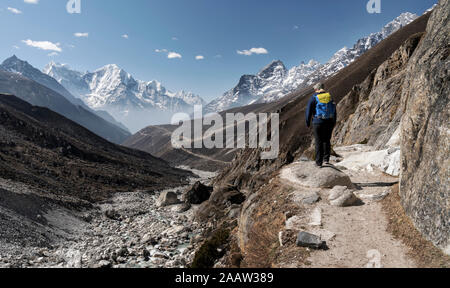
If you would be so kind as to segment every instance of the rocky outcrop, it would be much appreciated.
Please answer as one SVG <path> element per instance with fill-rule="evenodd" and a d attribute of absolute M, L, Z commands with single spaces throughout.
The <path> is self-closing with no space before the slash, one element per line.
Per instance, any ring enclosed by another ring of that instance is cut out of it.
<path fill-rule="evenodd" d="M 209 199 L 213 189 L 214 188 L 203 185 L 201 182 L 197 182 L 186 192 L 185 196 L 185 200 L 187 203 L 194 204 L 200 204 L 208 200 Z"/>
<path fill-rule="evenodd" d="M 433 13 L 428 24 L 427 32 L 420 45 L 412 58 L 408 67 L 402 98 L 405 113 L 402 119 L 401 191 L 400 192 L 403 205 L 407 213 L 413 220 L 417 228 L 430 240 L 438 246 L 450 253 L 450 207 L 449 203 L 450 195 L 450 162 L 449 158 L 450 152 L 450 105 L 449 101 L 450 89 L 449 85 L 450 81 L 449 66 L 450 42 L 449 35 L 450 27 L 449 20 L 450 2 L 446 0 L 441 0 Z"/>
<path fill-rule="evenodd" d="M 338 115 L 340 115 L 340 120 L 334 131 L 333 141 L 337 146 L 341 146 L 357 144 L 367 144 L 373 146 L 375 150 L 384 149 L 398 128 L 404 111 L 400 107 L 402 90 L 407 72 L 405 68 L 410 62 L 411 57 L 418 45 L 423 33 L 419 33 L 412 36 L 386 61 L 377 69 L 362 83 L 355 86 L 352 90 L 338 105 Z"/>

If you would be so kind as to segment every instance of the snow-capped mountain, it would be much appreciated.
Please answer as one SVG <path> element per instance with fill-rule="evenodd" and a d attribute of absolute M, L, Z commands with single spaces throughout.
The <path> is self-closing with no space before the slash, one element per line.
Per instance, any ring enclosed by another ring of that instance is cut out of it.
<path fill-rule="evenodd" d="M 242 76 L 237 86 L 227 92 L 222 96 L 208 104 L 206 107 L 206 112 L 220 112 L 231 108 L 248 105 L 254 103 L 265 103 L 275 101 L 300 88 L 314 84 L 336 73 L 350 64 L 363 54 L 396 31 L 418 18 L 417 15 L 410 13 L 404 13 L 388 24 L 380 31 L 358 40 L 356 44 L 351 48 L 345 47 L 336 52 L 328 62 L 322 65 L 316 61 L 312 60 L 306 64 L 302 62 L 299 66 L 295 66 L 288 71 L 282 61 L 274 61 L 263 69 L 256 75 L 246 75 Z"/>
<path fill-rule="evenodd" d="M 172 113 L 181 112 L 191 113 L 193 110 L 193 105 L 202 105 L 205 103 L 203 99 L 193 93 L 181 91 L 176 93 L 171 92 L 165 88 L 162 84 L 157 81 L 152 81 L 146 82 L 134 79 L 131 75 L 116 65 L 115 64 L 107 65 L 93 72 L 89 72 L 83 73 L 71 70 L 69 66 L 51 62 L 45 68 L 43 72 L 51 76 L 68 89 L 71 93 L 80 98 L 91 108 L 105 110 L 122 122 L 133 131 L 137 131 L 149 125 L 168 123 L 171 119 Z"/>
<path fill-rule="evenodd" d="M 51 89 L 63 96 L 73 104 L 78 105 L 85 105 L 81 100 L 76 98 L 66 89 L 61 85 L 52 77 L 43 73 L 38 69 L 34 67 L 26 61 L 23 61 L 14 55 L 6 60 L 0 65 L 0 70 L 9 72 L 19 74 L 38 83 Z"/>
<path fill-rule="evenodd" d="M 362 55 L 395 32 L 412 22 L 420 16 L 408 12 L 402 14 L 398 17 L 389 23 L 379 32 L 370 34 L 369 36 L 359 39 L 353 47 L 354 48 L 349 48 L 345 47 L 335 53 L 331 59 L 308 77 L 302 84 L 304 86 L 312 85 L 338 72 L 353 62 Z"/>
<path fill-rule="evenodd" d="M 106 111 L 94 110 L 89 108 L 80 98 L 74 97 L 72 93 L 52 77 L 42 72 L 38 69 L 33 66 L 26 61 L 20 59 L 14 55 L 6 60 L 0 65 L 0 70 L 13 73 L 22 75 L 24 77 L 34 81 L 56 92 L 65 98 L 73 104 L 77 106 L 80 106 L 89 111 L 93 113 L 114 125 L 115 125 L 126 131 L 129 131 L 122 123 L 118 122 L 110 115 Z"/>
<path fill-rule="evenodd" d="M 303 63 L 289 70 L 288 71 L 282 61 L 277 60 L 264 67 L 257 75 L 245 75 L 241 77 L 238 85 L 219 98 L 213 101 L 206 106 L 206 113 L 214 112 L 218 112 L 232 108 L 251 104 L 257 102 L 270 102 L 279 99 L 294 89 L 303 82 L 305 78 L 315 71 L 321 65 L 312 59 L 308 64 Z"/>

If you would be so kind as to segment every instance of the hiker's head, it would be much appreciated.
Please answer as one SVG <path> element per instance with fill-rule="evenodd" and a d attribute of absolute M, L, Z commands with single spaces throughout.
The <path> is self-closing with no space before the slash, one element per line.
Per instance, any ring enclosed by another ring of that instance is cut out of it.
<path fill-rule="evenodd" d="M 321 91 L 325 89 L 325 85 L 323 83 L 319 83 L 314 86 L 315 91 Z"/>

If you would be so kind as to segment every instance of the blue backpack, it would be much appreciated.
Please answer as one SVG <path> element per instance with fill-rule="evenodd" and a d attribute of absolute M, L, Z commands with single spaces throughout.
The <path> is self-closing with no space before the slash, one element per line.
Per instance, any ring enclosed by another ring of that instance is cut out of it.
<path fill-rule="evenodd" d="M 322 94 L 317 94 L 315 95 L 316 101 L 316 111 L 315 118 L 324 119 L 331 119 L 335 118 L 336 112 L 336 105 L 332 99 L 330 93 L 320 93 Z"/>

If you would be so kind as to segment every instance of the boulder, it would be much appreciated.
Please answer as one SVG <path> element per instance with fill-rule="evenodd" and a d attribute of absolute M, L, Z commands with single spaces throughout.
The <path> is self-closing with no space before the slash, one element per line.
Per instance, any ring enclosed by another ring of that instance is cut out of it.
<path fill-rule="evenodd" d="M 201 182 L 197 182 L 186 192 L 185 197 L 185 202 L 192 204 L 197 204 L 195 205 L 201 204 L 209 199 L 213 190 L 213 188 L 208 186 L 203 185 Z"/>
<path fill-rule="evenodd" d="M 180 204 L 181 202 L 178 198 L 176 193 L 170 191 L 168 192 L 162 192 L 159 197 L 156 204 L 157 204 L 158 207 L 162 207 Z"/>
<path fill-rule="evenodd" d="M 353 187 L 353 185 L 348 175 L 347 175 L 340 170 L 335 167 L 331 166 L 324 167 L 320 168 L 316 166 L 314 162 L 298 162 L 293 164 L 292 164 L 282 170 L 281 174 L 281 178 L 289 181 L 295 184 L 307 187 L 314 188 L 332 188 L 336 186 L 342 186 Z"/>
<path fill-rule="evenodd" d="M 301 231 L 298 235 L 297 238 L 296 245 L 300 247 L 305 247 L 315 249 L 326 249 L 326 242 L 321 240 L 319 236 L 306 232 Z"/>
<path fill-rule="evenodd" d="M 353 191 L 349 190 L 347 187 L 341 186 L 337 186 L 331 190 L 330 193 L 328 200 L 329 200 L 331 205 L 339 207 L 347 207 L 352 206 L 356 204 L 360 201 L 356 196 Z"/>
<path fill-rule="evenodd" d="M 116 210 L 112 209 L 113 210 L 109 210 L 105 211 L 105 216 L 110 219 L 112 220 L 119 221 L 121 220 L 121 216 Z"/>

